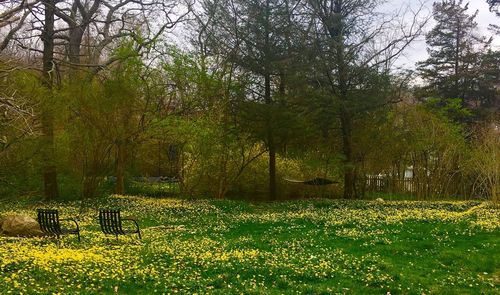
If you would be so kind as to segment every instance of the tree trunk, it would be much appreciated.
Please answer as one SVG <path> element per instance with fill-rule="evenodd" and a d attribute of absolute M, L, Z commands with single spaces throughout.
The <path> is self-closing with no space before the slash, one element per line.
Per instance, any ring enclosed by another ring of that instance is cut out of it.
<path fill-rule="evenodd" d="M 270 195 L 269 193 L 270 200 L 276 200 L 277 198 L 276 174 L 276 152 L 274 144 L 270 144 L 269 147 L 269 185 Z M 272 140 L 272 138 L 269 139 Z"/>
<path fill-rule="evenodd" d="M 57 198 L 58 194 L 57 171 L 55 163 L 54 130 L 54 121 L 51 109 L 52 102 L 44 100 L 42 114 L 42 142 L 43 174 L 45 198 L 49 200 Z M 48 100 L 52 99 L 53 77 L 56 73 L 53 56 L 54 50 L 54 18 L 55 0 L 44 0 L 45 18 L 44 26 L 42 34 L 43 48 L 43 82 L 47 88 L 49 94 L 46 99 Z"/>
<path fill-rule="evenodd" d="M 352 146 L 352 140 L 351 119 L 345 108 L 342 108 L 341 113 L 341 122 L 342 144 L 343 142 L 342 148 L 344 156 L 344 188 L 343 199 L 351 199 L 355 198 L 355 169 L 353 161 Z"/>
<path fill-rule="evenodd" d="M 335 18 L 335 20 L 329 24 L 328 29 L 329 34 L 335 43 L 336 59 L 337 72 L 336 76 L 338 84 L 338 89 L 332 89 L 335 94 L 340 99 L 340 123 L 342 142 L 342 149 L 344 156 L 344 188 L 343 199 L 350 199 L 355 198 L 355 169 L 352 148 L 352 117 L 348 107 L 350 103 L 348 94 L 349 90 L 348 82 L 349 78 L 349 68 L 348 68 L 345 56 L 345 41 L 343 33 L 344 28 L 341 18 Z M 335 1 L 333 4 L 333 13 L 337 15 L 342 15 L 343 1 Z"/>
<path fill-rule="evenodd" d="M 70 63 L 70 72 L 69 70 L 70 79 L 76 79 L 77 77 L 78 70 L 80 67 L 81 60 L 80 55 L 80 50 L 84 32 L 82 28 L 77 27 L 75 28 L 70 28 L 69 33 L 68 58 Z"/>
<path fill-rule="evenodd" d="M 276 175 L 276 149 L 274 141 L 271 118 L 267 118 L 268 122 L 268 126 L 267 130 L 268 134 L 267 139 L 268 143 L 269 159 L 269 200 L 276 200 L 277 196 Z M 270 74 L 266 74 L 264 78 L 265 78 L 265 101 L 267 105 L 272 105 L 271 94 L 271 88 L 270 81 L 271 79 Z"/>
<path fill-rule="evenodd" d="M 266 0 L 265 13 L 264 34 L 265 38 L 264 61 L 263 59 L 265 71 L 264 75 L 265 89 L 265 102 L 268 106 L 272 105 L 271 90 L 271 76 L 269 66 L 269 60 L 272 60 L 271 55 L 269 51 L 270 45 L 270 15 L 271 11 L 270 6 L 270 1 Z M 269 154 L 269 200 L 276 200 L 277 195 L 276 178 L 276 150 L 271 119 L 273 119 L 269 116 L 271 113 L 269 111 L 267 119 L 267 142 Z"/>
<path fill-rule="evenodd" d="M 122 142 L 117 145 L 116 167 L 116 180 L 115 193 L 118 194 L 123 195 L 125 192 L 124 178 L 125 173 L 126 157 L 126 153 L 125 146 Z"/>
<path fill-rule="evenodd" d="M 339 46 L 338 52 L 339 64 L 339 85 L 341 106 L 340 109 L 340 124 L 342 139 L 342 149 L 344 157 L 344 188 L 343 199 L 351 199 L 356 198 L 355 189 L 355 166 L 352 148 L 352 117 L 347 107 L 348 103 L 347 76 L 348 75 L 347 70 L 343 56 L 343 46 Z"/>
<path fill-rule="evenodd" d="M 86 199 L 95 197 L 98 186 L 98 184 L 97 179 L 95 175 L 87 175 L 84 177 L 83 184 L 83 198 Z"/>
<path fill-rule="evenodd" d="M 460 82 L 458 76 L 459 78 L 460 67 L 459 69 L 460 61 L 460 46 L 461 42 L 460 33 L 460 23 L 459 21 L 458 26 L 459 26 L 457 30 L 455 38 L 456 38 L 456 42 L 454 68 L 454 81 L 455 86 L 453 90 L 452 91 L 453 95 L 451 96 L 455 97 L 458 97 L 460 92 Z"/>

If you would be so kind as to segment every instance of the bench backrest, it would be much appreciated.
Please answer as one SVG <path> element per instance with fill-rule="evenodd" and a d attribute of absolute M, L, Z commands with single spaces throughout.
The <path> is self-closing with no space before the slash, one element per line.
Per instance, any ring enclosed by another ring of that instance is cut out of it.
<path fill-rule="evenodd" d="M 106 234 L 114 234 L 112 235 L 124 234 L 121 221 L 120 209 L 99 209 L 99 221 L 102 231 Z"/>
<path fill-rule="evenodd" d="M 37 209 L 37 217 L 40 228 L 43 232 L 46 232 L 58 235 L 61 234 L 61 230 L 59 220 L 58 210 L 54 209 Z"/>

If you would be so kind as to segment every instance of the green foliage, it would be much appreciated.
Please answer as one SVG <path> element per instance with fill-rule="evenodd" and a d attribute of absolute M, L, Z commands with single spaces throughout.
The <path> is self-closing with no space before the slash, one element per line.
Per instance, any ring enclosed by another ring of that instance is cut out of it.
<path fill-rule="evenodd" d="M 447 196 L 453 196 L 470 197 L 471 187 L 470 175 L 465 167 L 469 157 L 463 131 L 463 127 L 459 124 L 448 119 L 449 108 L 437 110 L 424 105 L 410 106 L 401 105 L 390 111 L 372 115 L 382 120 L 380 124 L 372 126 L 365 125 L 365 129 L 355 135 L 355 144 L 361 161 L 360 165 L 364 170 L 362 174 L 375 175 L 383 175 L 391 180 L 410 181 L 415 185 L 414 192 L 400 191 L 401 187 L 392 193 L 410 193 L 419 198 L 437 198 Z M 409 168 L 414 176 L 408 179 L 404 172 Z M 366 120 L 373 121 L 373 117 Z M 451 110 L 456 111 L 452 106 Z"/>
<path fill-rule="evenodd" d="M 472 115 L 471 111 L 464 107 L 463 99 L 459 98 L 429 98 L 424 101 L 423 105 L 431 111 L 438 115 L 444 120 L 450 120 L 457 123 L 464 122 L 468 121 Z"/>
<path fill-rule="evenodd" d="M 181 197 L 258 198 L 268 190 L 272 155 L 276 155 L 278 199 L 318 196 L 338 196 L 341 184 L 322 189 L 289 184 L 282 178 L 307 179 L 322 177 L 342 182 L 352 171 L 353 181 L 362 187 L 365 175 L 387 175 L 400 177 L 405 168 L 414 167 L 421 186 L 430 188 L 418 196 L 433 197 L 458 194 L 449 187 L 460 187 L 460 193 L 470 192 L 480 169 L 465 165 L 486 151 L 467 147 L 462 123 L 476 119 L 470 110 L 471 96 L 487 103 L 489 112 L 494 109 L 496 90 L 491 87 L 498 78 L 498 52 L 472 52 L 475 42 L 469 34 L 458 47 L 464 50 L 462 76 L 447 73 L 451 68 L 450 41 L 440 45 L 441 40 L 451 40 L 450 28 L 457 23 L 445 23 L 451 11 L 459 16 L 455 21 L 466 23 L 464 30 L 472 30 L 476 25 L 459 2 L 436 4 L 436 16 L 440 22 L 428 38 L 432 50 L 431 59 L 421 67 L 435 75 L 436 89 L 424 89 L 421 102 L 406 104 L 407 76 L 392 75 L 386 68 L 371 61 L 363 62 L 364 55 L 370 51 L 363 42 L 356 45 L 359 28 L 367 29 L 372 16 L 364 13 L 377 5 L 379 1 L 341 2 L 361 14 L 358 19 L 333 15 L 335 26 L 345 21 L 354 29 L 345 31 L 346 36 L 319 36 L 313 47 L 307 41 L 312 31 L 302 26 L 304 19 L 290 12 L 296 1 L 235 1 L 236 12 L 229 3 L 207 0 L 202 2 L 211 21 L 200 32 L 198 41 L 203 52 L 192 53 L 144 39 L 139 28 L 129 37 L 118 40 L 106 51 L 114 62 L 100 68 L 60 72 L 51 91 L 42 86 L 37 72 L 25 70 L 11 71 L 9 66 L 0 62 L 0 98 L 14 96 L 16 102 L 34 112 L 30 118 L 12 118 L 13 113 L 0 112 L 0 178 L 2 195 L 37 195 L 42 188 L 41 113 L 54 118 L 54 163 L 59 174 L 63 198 L 92 197 L 112 192 L 111 182 L 104 182 L 112 175 L 120 175 L 114 190 L 125 185 L 120 180 L 140 176 L 164 176 L 180 178 Z M 129 181 L 127 187 L 130 193 L 161 196 L 162 186 L 149 186 Z M 467 96 L 444 94 L 458 82 L 467 81 Z M 337 41 L 343 39 L 346 51 L 359 53 L 344 55 L 345 61 L 337 61 Z M 318 14 L 313 1 L 303 4 Z M 144 46 L 152 50 L 142 56 L 138 50 Z M 313 17 L 312 21 L 321 26 L 324 19 Z M 402 98 L 405 102 L 394 107 L 391 103 Z M 163 49 L 161 57 L 152 53 Z M 474 72 L 464 72 L 469 64 Z"/>
<path fill-rule="evenodd" d="M 175 120 L 170 123 L 172 137 L 181 140 L 180 144 L 182 148 L 182 176 L 184 193 L 190 195 L 196 194 L 205 195 L 222 198 L 238 179 L 245 170 L 248 164 L 260 156 L 263 152 L 262 147 L 252 142 L 243 134 L 239 134 L 230 129 L 231 127 L 222 126 L 206 118 L 198 118 L 195 120 Z"/>
<path fill-rule="evenodd" d="M 5 63 L 0 59 L 0 106 L 0 199 L 14 197 L 21 195 L 35 195 L 41 184 L 41 178 L 39 174 L 39 134 L 38 123 L 36 119 L 36 111 L 41 99 L 46 93 L 40 84 L 34 72 L 27 70 L 10 70 L 11 66 L 15 68 L 16 64 Z"/>
<path fill-rule="evenodd" d="M 62 170 L 63 174 L 73 178 L 73 184 L 79 183 L 80 188 L 76 191 L 85 197 L 92 197 L 100 193 L 100 187 L 105 177 L 115 173 L 116 148 L 121 147 L 129 151 L 133 149 L 147 123 L 145 115 L 148 111 L 149 98 L 145 92 L 145 85 L 150 82 L 143 79 L 144 65 L 140 57 L 131 55 L 134 51 L 132 42 L 126 42 L 115 50 L 114 54 L 128 58 L 103 71 L 101 75 L 79 81 L 68 81 L 61 90 L 61 95 L 65 100 L 70 112 L 66 117 L 59 116 L 71 124 L 65 128 L 62 140 L 59 141 L 64 148 L 67 161 Z M 119 159 L 126 165 L 130 162 L 131 157 Z"/>
<path fill-rule="evenodd" d="M 241 131 L 250 134 L 254 139 L 267 143 L 269 135 L 272 132 L 274 143 L 278 148 L 282 148 L 287 145 L 299 145 L 304 143 L 314 135 L 318 135 L 312 130 L 314 127 L 307 119 L 301 116 L 297 109 L 295 109 L 285 104 L 272 105 L 268 105 L 257 102 L 243 102 L 238 104 L 239 114 L 238 126 Z"/>

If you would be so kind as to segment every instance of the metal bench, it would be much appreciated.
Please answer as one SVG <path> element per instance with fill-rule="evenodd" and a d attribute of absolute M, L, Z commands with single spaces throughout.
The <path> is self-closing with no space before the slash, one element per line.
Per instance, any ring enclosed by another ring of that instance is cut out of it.
<path fill-rule="evenodd" d="M 37 218 L 41 231 L 51 235 L 55 235 L 59 239 L 61 235 L 70 234 L 74 234 L 78 236 L 78 241 L 80 241 L 80 233 L 79 226 L 75 219 L 70 218 L 64 219 L 59 219 L 59 215 L 58 210 L 54 209 L 37 209 Z M 61 228 L 60 221 L 72 221 L 76 225 L 76 229 L 71 229 Z"/>
<path fill-rule="evenodd" d="M 122 218 L 120 213 L 120 209 L 99 209 L 99 222 L 103 233 L 106 234 L 115 235 L 117 239 L 119 235 L 134 234 L 138 234 L 139 239 L 141 239 L 141 235 L 139 226 L 136 220 L 132 218 L 128 218 L 126 217 Z M 135 225 L 135 229 L 124 229 L 122 226 L 122 221 L 132 221 Z"/>

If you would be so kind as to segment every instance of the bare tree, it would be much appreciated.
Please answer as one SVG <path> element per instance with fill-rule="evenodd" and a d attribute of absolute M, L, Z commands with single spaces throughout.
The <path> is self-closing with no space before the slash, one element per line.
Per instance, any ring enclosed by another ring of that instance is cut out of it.
<path fill-rule="evenodd" d="M 16 61 L 10 60 L 0 59 L 0 125 L 2 128 L 9 127 L 16 129 L 23 135 L 30 134 L 34 134 L 35 132 L 32 121 L 35 116 L 33 106 L 27 100 L 22 97 L 19 97 L 18 92 L 10 83 L 9 77 L 12 73 L 24 70 L 25 67 L 16 63 Z M 2 143 L 4 148 L 8 147 L 8 139 L 3 136 L 0 140 Z"/>
<path fill-rule="evenodd" d="M 27 140 L 31 139 L 39 135 L 36 127 L 37 123 L 33 105 L 30 100 L 23 96 L 23 92 L 18 90 L 19 84 L 13 77 L 17 73 L 25 71 L 25 67 L 16 60 L 2 56 L 0 59 L 0 168 L 0 182 L 3 186 L 16 187 L 9 180 L 15 172 L 13 170 L 21 168 L 31 156 L 29 153 L 23 154 L 19 153 L 19 147 L 23 146 Z"/>

